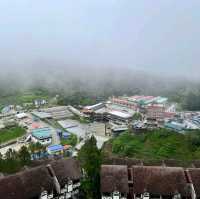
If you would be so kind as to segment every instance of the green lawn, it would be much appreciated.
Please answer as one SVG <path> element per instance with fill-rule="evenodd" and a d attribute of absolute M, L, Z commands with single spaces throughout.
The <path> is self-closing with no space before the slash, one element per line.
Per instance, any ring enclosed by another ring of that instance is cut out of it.
<path fill-rule="evenodd" d="M 128 157 L 140 159 L 171 159 L 181 160 L 185 161 L 189 160 L 200 159 L 200 131 L 185 132 L 187 134 L 181 134 L 167 130 L 163 129 L 159 130 L 155 130 L 154 132 L 149 132 L 145 134 L 137 135 L 132 134 L 127 132 L 109 141 L 108 145 L 112 146 L 109 150 L 105 149 L 112 154 L 123 157 Z"/>
<path fill-rule="evenodd" d="M 23 128 L 17 126 L 15 127 L 6 128 L 1 130 L 0 131 L 0 144 L 6 142 L 17 138 L 23 136 L 26 132 L 27 131 Z"/>

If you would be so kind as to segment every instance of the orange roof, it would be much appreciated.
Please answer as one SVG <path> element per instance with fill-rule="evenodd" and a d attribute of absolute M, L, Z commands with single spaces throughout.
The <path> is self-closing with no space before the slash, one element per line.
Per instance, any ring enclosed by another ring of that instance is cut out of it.
<path fill-rule="evenodd" d="M 64 150 L 66 150 L 72 147 L 71 145 L 64 145 L 63 148 L 64 146 Z"/>

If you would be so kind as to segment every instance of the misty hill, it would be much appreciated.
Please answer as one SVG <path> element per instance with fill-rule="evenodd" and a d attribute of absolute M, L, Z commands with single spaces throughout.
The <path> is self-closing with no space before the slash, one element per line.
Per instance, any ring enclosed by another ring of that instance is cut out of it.
<path fill-rule="evenodd" d="M 189 81 L 189 80 L 178 78 L 171 78 L 152 75 L 141 72 L 136 72 L 132 70 L 125 70 L 117 69 L 103 70 L 92 68 L 87 68 L 87 71 L 82 68 L 71 70 L 64 70 L 60 71 L 58 67 L 58 71 L 54 70 L 43 70 L 36 72 L 30 72 L 25 74 L 21 73 L 13 73 L 1 75 L 0 82 L 0 103 L 15 103 L 26 102 L 27 97 L 31 101 L 31 97 L 27 96 L 27 92 L 37 95 L 32 99 L 39 97 L 55 96 L 58 93 L 61 97 L 62 104 L 85 104 L 83 105 L 94 103 L 98 101 L 104 100 L 113 95 L 117 96 L 126 94 L 127 95 L 143 94 L 148 95 L 159 95 L 168 97 L 171 100 L 183 104 L 185 109 L 196 110 L 200 109 L 199 97 L 200 95 L 200 87 L 198 83 Z M 23 99 L 18 96 L 24 96 Z M 89 99 L 91 100 L 84 100 Z"/>

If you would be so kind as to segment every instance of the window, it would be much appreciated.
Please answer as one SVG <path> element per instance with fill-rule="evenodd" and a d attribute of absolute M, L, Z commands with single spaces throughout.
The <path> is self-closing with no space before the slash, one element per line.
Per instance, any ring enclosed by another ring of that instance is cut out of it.
<path fill-rule="evenodd" d="M 120 193 L 118 191 L 114 191 L 116 192 L 113 192 L 113 199 L 120 199 Z"/>
<path fill-rule="evenodd" d="M 48 199 L 48 195 L 47 191 L 43 191 L 41 194 L 41 195 L 40 199 Z"/>
<path fill-rule="evenodd" d="M 73 190 L 73 183 L 70 179 L 68 182 L 68 186 L 67 184 L 68 188 L 68 192 L 72 192 Z"/>

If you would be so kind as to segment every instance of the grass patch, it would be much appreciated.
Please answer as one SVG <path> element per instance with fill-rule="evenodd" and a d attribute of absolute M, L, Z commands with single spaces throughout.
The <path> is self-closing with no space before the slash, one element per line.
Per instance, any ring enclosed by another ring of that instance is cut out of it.
<path fill-rule="evenodd" d="M 18 126 L 14 127 L 7 128 L 0 130 L 0 144 L 6 142 L 17 138 L 23 136 L 26 132 L 27 131 L 23 128 Z"/>

